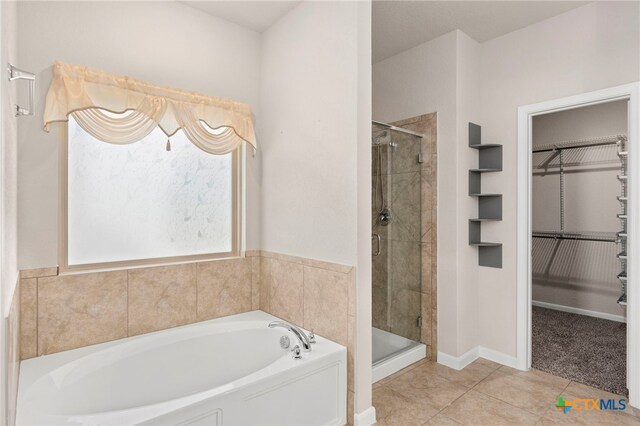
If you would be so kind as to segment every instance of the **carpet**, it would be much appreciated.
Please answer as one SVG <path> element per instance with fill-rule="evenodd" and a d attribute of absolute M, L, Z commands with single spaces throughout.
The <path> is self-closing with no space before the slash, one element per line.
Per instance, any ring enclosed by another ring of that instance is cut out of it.
<path fill-rule="evenodd" d="M 542 308 L 534 306 L 532 313 L 532 367 L 542 371 L 620 395 L 628 395 L 626 384 L 626 324 L 608 320 Z"/>

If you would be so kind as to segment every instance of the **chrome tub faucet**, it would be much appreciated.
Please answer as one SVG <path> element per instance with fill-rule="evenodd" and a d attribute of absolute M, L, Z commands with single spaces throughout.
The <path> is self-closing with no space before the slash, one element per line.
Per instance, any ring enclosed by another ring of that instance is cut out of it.
<path fill-rule="evenodd" d="M 307 352 L 311 351 L 311 341 L 304 331 L 298 327 L 292 324 L 282 321 L 274 321 L 269 323 L 268 327 L 271 328 L 277 327 L 281 327 L 286 329 L 295 335 L 299 342 L 301 346 L 303 351 Z"/>

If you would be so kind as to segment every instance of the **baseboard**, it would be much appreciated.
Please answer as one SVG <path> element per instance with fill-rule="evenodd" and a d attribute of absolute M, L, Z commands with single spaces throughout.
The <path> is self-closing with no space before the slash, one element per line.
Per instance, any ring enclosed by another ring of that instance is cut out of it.
<path fill-rule="evenodd" d="M 517 358 L 482 346 L 476 346 L 458 358 L 442 352 L 438 352 L 437 357 L 437 362 L 453 369 L 460 370 L 479 358 L 483 358 L 512 368 L 517 368 Z"/>
<path fill-rule="evenodd" d="M 532 305 L 544 308 L 565 312 L 583 315 L 593 317 L 609 320 L 613 321 L 626 323 L 626 319 L 624 316 L 606 313 L 561 305 L 538 301 L 532 301 Z"/>
<path fill-rule="evenodd" d="M 354 416 L 354 426 L 370 426 L 376 424 L 376 413 L 375 408 L 372 406 L 360 413 L 356 413 Z"/>
<path fill-rule="evenodd" d="M 477 359 L 479 355 L 478 347 L 474 347 L 463 355 L 456 357 L 450 355 L 442 352 L 437 352 L 437 362 L 453 369 L 458 370 L 462 369 Z"/>
<path fill-rule="evenodd" d="M 487 360 L 495 362 L 505 366 L 517 369 L 517 359 L 515 356 L 511 356 L 504 353 L 500 352 L 484 347 L 479 347 L 479 357 L 483 358 Z"/>

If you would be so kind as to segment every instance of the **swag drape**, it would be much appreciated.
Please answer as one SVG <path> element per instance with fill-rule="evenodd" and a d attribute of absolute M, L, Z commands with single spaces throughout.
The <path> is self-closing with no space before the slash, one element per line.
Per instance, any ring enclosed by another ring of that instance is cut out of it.
<path fill-rule="evenodd" d="M 53 68 L 53 78 L 47 94 L 44 116 L 44 130 L 49 131 L 51 123 L 67 121 L 71 114 L 81 127 L 98 140 L 115 144 L 127 144 L 136 142 L 148 135 L 157 125 L 169 137 L 181 129 L 190 141 L 204 151 L 214 154 L 223 154 L 233 151 L 244 141 L 257 148 L 250 106 L 243 103 L 157 85 L 128 77 L 114 75 L 98 70 L 56 61 Z"/>

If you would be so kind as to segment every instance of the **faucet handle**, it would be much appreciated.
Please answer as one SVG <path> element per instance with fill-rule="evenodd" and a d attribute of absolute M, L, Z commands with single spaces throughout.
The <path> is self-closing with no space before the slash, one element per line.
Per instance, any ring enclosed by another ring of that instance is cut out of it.
<path fill-rule="evenodd" d="M 316 340 L 315 336 L 314 331 L 312 328 L 311 330 L 308 337 L 309 337 L 309 341 L 312 345 L 313 344 L 317 343 Z"/>
<path fill-rule="evenodd" d="M 292 356 L 295 359 L 300 359 L 302 358 L 301 351 L 299 345 L 295 345 L 291 350 Z"/>

